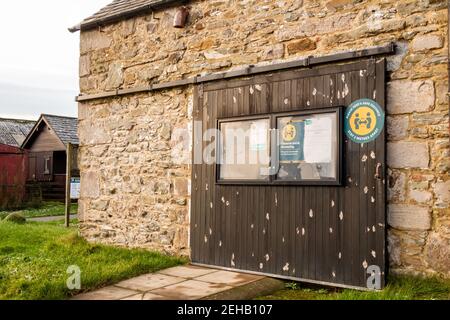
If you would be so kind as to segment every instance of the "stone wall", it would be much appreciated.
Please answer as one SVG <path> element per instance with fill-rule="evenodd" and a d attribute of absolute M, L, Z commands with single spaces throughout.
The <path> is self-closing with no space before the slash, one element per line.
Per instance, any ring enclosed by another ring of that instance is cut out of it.
<path fill-rule="evenodd" d="M 188 255 L 189 198 L 190 168 L 182 163 L 189 163 L 190 154 L 188 145 L 175 151 L 173 146 L 179 146 L 177 139 L 177 128 L 185 129 L 192 120 L 192 95 L 190 90 L 173 90 L 150 95 L 140 95 L 118 99 L 98 104 L 79 104 L 79 136 L 82 143 L 79 156 L 81 168 L 81 193 L 80 208 L 81 232 L 88 240 L 131 247 L 141 247 L 164 251 L 168 253 Z M 179 160 L 174 163 L 173 158 Z"/>
<path fill-rule="evenodd" d="M 412 272 L 438 272 L 450 276 L 450 159 L 447 84 L 447 1 L 431 0 L 372 1 L 356 0 L 237 0 L 207 1 L 195 0 L 190 2 L 190 18 L 184 29 L 173 29 L 172 23 L 175 10 L 171 8 L 90 31 L 81 33 L 80 84 L 82 94 L 90 94 L 175 80 L 194 75 L 242 68 L 250 64 L 264 64 L 348 50 L 360 49 L 395 41 L 397 45 L 397 55 L 388 58 L 387 115 L 389 182 L 389 247 L 392 270 Z M 192 87 L 155 93 L 92 101 L 80 104 L 80 136 L 81 142 L 80 163 L 82 172 L 81 231 L 90 240 L 122 245 L 161 249 L 171 253 L 188 254 L 189 166 L 175 164 L 169 156 L 176 141 L 171 134 L 176 128 L 186 127 L 190 120 L 190 107 L 192 103 Z M 189 150 L 185 149 L 179 153 L 188 158 Z"/>

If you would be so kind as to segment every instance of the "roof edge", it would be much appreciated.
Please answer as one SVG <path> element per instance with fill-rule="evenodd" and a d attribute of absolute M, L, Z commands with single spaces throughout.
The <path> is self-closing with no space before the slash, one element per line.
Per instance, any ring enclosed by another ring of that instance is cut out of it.
<path fill-rule="evenodd" d="M 20 154 L 24 152 L 24 148 L 23 150 L 20 146 L 14 146 L 3 143 L 0 142 L 0 147 L 3 147 L 6 152 L 6 154 Z M 0 152 L 1 154 L 1 150 Z"/>
<path fill-rule="evenodd" d="M 21 149 L 25 149 L 25 147 L 28 143 L 34 133 L 36 129 L 43 120 L 43 115 L 41 114 L 38 120 L 37 119 L 33 127 L 25 138 L 20 147 Z"/>
<path fill-rule="evenodd" d="M 65 146 L 66 144 L 57 133 L 57 132 L 52 126 L 46 118 L 47 116 L 51 117 L 55 117 L 68 119 L 75 120 L 79 118 L 70 117 L 66 116 L 62 116 L 47 114 L 41 114 L 39 118 L 25 139 L 20 147 L 22 149 L 27 149 L 25 148 L 28 143 L 41 123 L 43 122 L 54 131 L 56 136 L 61 143 Z"/>
<path fill-rule="evenodd" d="M 38 120 L 21 119 L 12 118 L 8 118 L 0 117 L 0 121 L 5 120 L 3 121 L 8 121 L 25 122 L 34 123 Z"/>
<path fill-rule="evenodd" d="M 153 3 L 149 4 L 133 9 L 122 12 L 103 18 L 90 22 L 83 23 L 83 22 L 67 29 L 72 33 L 80 31 L 85 31 L 99 27 L 109 24 L 121 21 L 125 19 L 133 17 L 141 14 L 148 11 L 152 11 L 157 9 L 161 9 L 177 3 L 185 3 L 189 0 L 158 0 Z"/>
<path fill-rule="evenodd" d="M 41 114 L 41 116 L 46 117 L 46 116 L 53 117 L 62 118 L 75 120 L 79 119 L 77 117 L 63 116 L 52 114 Z"/>

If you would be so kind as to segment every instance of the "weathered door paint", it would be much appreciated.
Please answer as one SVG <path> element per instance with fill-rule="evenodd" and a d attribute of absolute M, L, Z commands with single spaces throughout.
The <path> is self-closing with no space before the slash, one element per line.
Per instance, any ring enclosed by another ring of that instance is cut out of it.
<path fill-rule="evenodd" d="M 194 263 L 272 275 L 284 278 L 354 287 L 367 288 L 369 266 L 378 266 L 381 271 L 381 286 L 384 286 L 386 270 L 385 191 L 385 129 L 375 141 L 365 144 L 357 144 L 344 137 L 343 160 L 343 186 L 216 185 L 216 165 L 194 164 L 192 176 L 191 240 L 192 259 Z M 283 112 L 332 108 L 350 105 L 353 101 L 363 98 L 373 99 L 385 110 L 385 59 L 361 61 L 349 64 L 321 66 L 309 69 L 294 70 L 242 79 L 207 83 L 197 87 L 195 93 L 194 120 L 203 122 L 203 130 L 217 127 L 217 119 Z M 201 143 L 205 148 L 208 143 L 201 140 L 202 133 L 194 132 L 194 146 Z"/>
<path fill-rule="evenodd" d="M 25 195 L 25 187 L 27 172 L 27 153 L 19 148 L 6 145 L 0 144 L 0 210 L 17 208 L 22 206 Z"/>

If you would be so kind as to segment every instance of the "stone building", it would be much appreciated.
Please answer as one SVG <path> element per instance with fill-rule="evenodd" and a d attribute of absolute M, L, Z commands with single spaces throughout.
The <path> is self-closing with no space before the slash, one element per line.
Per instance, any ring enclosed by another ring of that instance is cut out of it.
<path fill-rule="evenodd" d="M 189 219 L 196 206 L 191 206 L 192 159 L 190 145 L 179 145 L 180 132 L 188 132 L 191 136 L 197 96 L 196 87 L 203 81 L 246 76 L 245 72 L 266 74 L 261 66 L 267 66 L 267 73 L 276 72 L 270 66 L 281 65 L 291 69 L 309 69 L 308 62 L 337 54 L 335 59 L 323 60 L 325 65 L 349 63 L 363 59 L 387 59 L 385 84 L 386 96 L 386 184 L 387 243 L 390 269 L 397 272 L 450 274 L 450 169 L 448 75 L 448 1 L 432 0 L 278 0 L 194 0 L 190 1 L 150 0 L 115 0 L 110 5 L 70 30 L 81 32 L 79 116 L 79 163 L 81 172 L 80 226 L 82 235 L 91 241 L 124 246 L 154 249 L 174 254 L 189 255 L 193 229 Z M 229 267 L 234 267 L 238 254 L 225 258 Z M 203 235 L 206 243 L 215 230 L 211 229 Z M 250 93 L 258 89 L 257 85 L 250 87 Z"/>

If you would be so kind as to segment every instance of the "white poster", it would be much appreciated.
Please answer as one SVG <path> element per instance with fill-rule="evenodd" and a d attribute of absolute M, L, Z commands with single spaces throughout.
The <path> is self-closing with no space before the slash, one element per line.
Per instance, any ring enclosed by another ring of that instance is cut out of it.
<path fill-rule="evenodd" d="M 268 123 L 265 121 L 256 121 L 252 123 L 250 130 L 250 151 L 262 151 L 267 150 L 268 132 L 269 128 L 268 127 Z"/>
<path fill-rule="evenodd" d="M 320 117 L 308 119 L 305 122 L 305 138 L 304 145 L 305 163 L 328 163 L 332 162 L 333 139 L 332 135 L 333 129 L 333 121 L 332 117 L 328 116 L 326 117 Z"/>
<path fill-rule="evenodd" d="M 73 178 L 71 179 L 70 190 L 70 198 L 75 200 L 80 198 L 80 178 Z"/>

